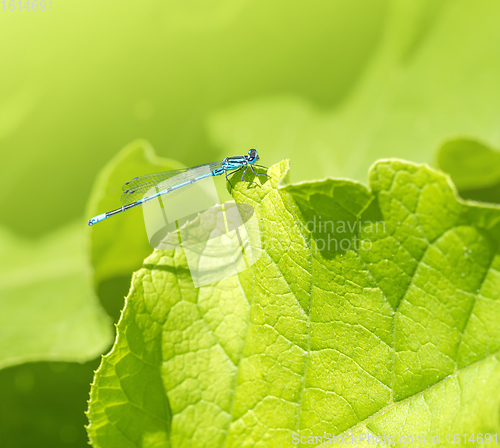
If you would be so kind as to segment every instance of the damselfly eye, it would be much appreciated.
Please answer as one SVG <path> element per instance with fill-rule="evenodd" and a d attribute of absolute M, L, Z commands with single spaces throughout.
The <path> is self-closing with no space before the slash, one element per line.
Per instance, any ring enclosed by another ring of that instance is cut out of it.
<path fill-rule="evenodd" d="M 257 153 L 256 149 L 250 149 L 249 152 L 249 156 L 252 158 L 256 158 L 257 156 L 258 158 Z"/>

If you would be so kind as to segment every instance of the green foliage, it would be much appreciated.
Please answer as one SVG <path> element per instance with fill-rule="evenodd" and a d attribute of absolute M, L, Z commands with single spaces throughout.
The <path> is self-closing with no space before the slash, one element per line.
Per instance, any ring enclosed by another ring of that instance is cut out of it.
<path fill-rule="evenodd" d="M 292 434 L 315 435 L 368 432 L 373 435 L 431 435 L 459 432 L 497 432 L 500 385 L 500 304 L 500 210 L 496 207 L 461 201 L 446 177 L 422 165 L 388 159 L 373 166 L 370 172 L 370 189 L 351 181 L 330 179 L 280 187 L 289 165 L 285 160 L 269 169 L 270 178 L 259 187 L 239 182 L 235 190 L 235 200 L 253 205 L 260 222 L 264 253 L 257 263 L 239 275 L 199 289 L 194 289 L 183 251 L 155 251 L 135 274 L 112 351 L 104 357 L 91 390 L 89 435 L 95 448 L 121 447 L 218 446 L 291 446 Z"/>
<path fill-rule="evenodd" d="M 485 145 L 475 140 L 467 139 L 455 139 L 447 142 L 440 147 L 436 157 L 438 167 L 450 175 L 460 194 L 464 198 L 487 202 L 500 203 L 500 152 L 496 151 Z"/>
<path fill-rule="evenodd" d="M 266 167 L 284 158 L 292 158 L 293 180 L 340 176 L 364 181 L 368 167 L 378 158 L 401 157 L 417 162 L 430 161 L 432 152 L 444 141 L 467 134 L 499 148 L 500 60 L 496 55 L 500 42 L 498 1 L 422 0 L 416 2 L 395 0 L 319 0 L 313 3 L 215 0 L 123 2 L 90 0 L 54 5 L 54 11 L 1 11 L 0 82 L 0 225 L 0 367 L 36 359 L 87 360 L 106 350 L 111 338 L 111 325 L 93 295 L 84 237 L 91 244 L 95 291 L 108 313 L 117 318 L 133 272 L 150 252 L 137 209 L 84 232 L 88 217 L 119 206 L 119 187 L 126 177 L 175 167 L 173 162 L 154 158 L 145 143 L 136 143 L 112 161 L 91 194 L 92 185 L 100 170 L 125 144 L 142 136 L 153 142 L 159 153 L 190 166 L 239 154 L 256 146 Z M 352 225 L 356 212 L 374 221 L 383 220 L 377 200 L 369 201 L 374 193 L 353 182 L 332 181 L 278 191 L 296 205 L 304 222 L 320 213 L 341 218 Z M 45 437 L 43 398 L 33 417 L 33 438 L 19 439 L 19 446 L 57 446 Z M 499 183 L 489 186 L 458 188 L 462 197 L 500 203 Z M 392 306 L 398 301 L 407 280 L 377 278 Z M 318 197 L 324 187 L 347 195 L 335 205 Z M 44 394 L 54 384 L 47 370 L 44 381 L 35 381 L 36 394 Z M 317 252 L 330 263 L 344 253 L 321 247 Z M 359 232 L 355 230 L 332 238 L 355 242 Z M 317 228 L 309 237 L 318 242 L 328 234 Z M 477 218 L 482 224 L 492 219 L 486 207 Z M 24 403 L 23 399 L 9 394 L 9 403 Z M 10 420 L 1 418 L 0 432 L 11 424 Z M 285 232 L 286 227 L 277 227 L 272 234 Z M 93 199 L 84 215 L 89 193 Z"/>
<path fill-rule="evenodd" d="M 39 241 L 26 241 L 18 239 L 4 229 L 0 234 L 0 325 L 0 367 L 36 360 L 87 361 L 99 355 L 108 347 L 112 339 L 112 329 L 110 320 L 98 303 L 92 289 L 88 269 L 88 264 L 84 242 L 84 225 L 79 223 L 58 231 Z"/>
<path fill-rule="evenodd" d="M 455 139 L 447 142 L 441 146 L 437 155 L 437 162 L 440 169 L 450 174 L 457 189 L 461 190 L 474 189 L 488 187 L 498 184 L 500 181 L 500 152 L 494 150 L 474 140 L 466 139 Z"/>

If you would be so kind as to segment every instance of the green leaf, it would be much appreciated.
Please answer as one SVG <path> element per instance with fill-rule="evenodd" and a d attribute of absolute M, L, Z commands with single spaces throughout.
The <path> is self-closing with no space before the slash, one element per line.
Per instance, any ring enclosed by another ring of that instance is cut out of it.
<path fill-rule="evenodd" d="M 495 53 L 500 41 L 500 31 L 496 19 L 500 13 L 500 3 L 488 0 L 477 5 L 466 1 L 425 1 L 415 2 L 391 2 L 387 7 L 384 28 L 370 59 L 359 72 L 359 78 L 345 89 L 342 99 L 328 108 L 290 90 L 286 93 L 276 92 L 254 97 L 225 106 L 209 116 L 208 128 L 212 143 L 230 153 L 236 147 L 254 147 L 258 149 L 263 163 L 271 164 L 287 157 L 294 161 L 292 181 L 330 176 L 347 177 L 365 182 L 368 168 L 379 158 L 397 157 L 418 162 L 432 162 L 435 150 L 446 140 L 458 135 L 470 135 L 499 145 L 497 106 L 500 102 L 500 59 L 490 57 Z M 331 82 L 323 86 L 325 94 L 338 86 L 333 75 Z M 343 61 L 337 58 L 336 62 L 341 71 Z"/>
<path fill-rule="evenodd" d="M 263 255 L 250 269 L 212 285 L 194 289 L 183 251 L 155 251 L 133 277 L 132 287 L 118 327 L 118 336 L 112 351 L 104 357 L 92 386 L 88 430 L 94 448 L 190 446 L 223 447 L 262 446 L 275 447 L 292 446 L 292 437 L 361 434 L 394 436 L 423 435 L 429 445 L 430 435 L 460 432 L 497 432 L 500 428 L 497 417 L 500 389 L 500 253 L 500 208 L 461 201 L 446 177 L 428 167 L 397 160 L 379 161 L 370 171 L 370 189 L 356 182 L 334 179 L 279 186 L 288 169 L 287 160 L 273 166 L 260 188 L 239 182 L 235 190 L 235 199 L 253 206 L 260 223 Z"/>
<path fill-rule="evenodd" d="M 0 367 L 31 361 L 44 360 L 77 361 L 83 362 L 94 358 L 108 348 L 112 338 L 112 328 L 110 320 L 99 304 L 92 290 L 85 251 L 83 226 L 81 222 L 60 230 L 40 240 L 32 241 L 21 240 L 4 229 L 0 231 L 0 321 Z"/>
<path fill-rule="evenodd" d="M 493 149 L 477 141 L 469 139 L 455 139 L 445 143 L 439 148 L 436 159 L 438 167 L 450 175 L 462 198 L 481 201 L 499 203 L 500 201 L 500 152 Z"/>

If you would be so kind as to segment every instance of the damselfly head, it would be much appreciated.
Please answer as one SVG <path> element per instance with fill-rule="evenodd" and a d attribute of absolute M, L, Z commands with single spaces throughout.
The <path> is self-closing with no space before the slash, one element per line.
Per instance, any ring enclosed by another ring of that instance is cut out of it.
<path fill-rule="evenodd" d="M 250 149 L 248 153 L 249 155 L 249 159 L 255 161 L 259 160 L 259 157 L 257 153 L 256 149 Z"/>

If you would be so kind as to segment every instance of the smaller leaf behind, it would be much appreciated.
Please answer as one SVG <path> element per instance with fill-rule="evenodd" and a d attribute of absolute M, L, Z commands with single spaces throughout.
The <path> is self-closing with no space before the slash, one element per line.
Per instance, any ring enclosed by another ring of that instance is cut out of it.
<path fill-rule="evenodd" d="M 139 207 L 95 225 L 89 229 L 91 263 L 94 269 L 94 285 L 103 304 L 110 314 L 114 316 L 116 320 L 123 305 L 123 297 L 127 293 L 130 283 L 130 277 L 133 271 L 138 269 L 143 261 L 152 251 L 145 229 L 142 211 Z M 172 160 L 164 159 L 156 156 L 153 149 L 146 141 L 139 140 L 131 143 L 124 148 L 103 168 L 94 185 L 87 208 L 87 218 L 121 207 L 120 197 L 122 193 L 122 185 L 139 175 L 164 171 L 181 168 L 180 164 Z"/>
<path fill-rule="evenodd" d="M 488 146 L 475 140 L 462 138 L 464 139 L 457 139 L 446 142 L 439 148 L 436 157 L 436 161 L 439 168 L 450 175 L 461 196 L 465 199 L 471 199 L 484 202 L 500 203 L 500 152 L 491 148 Z"/>

